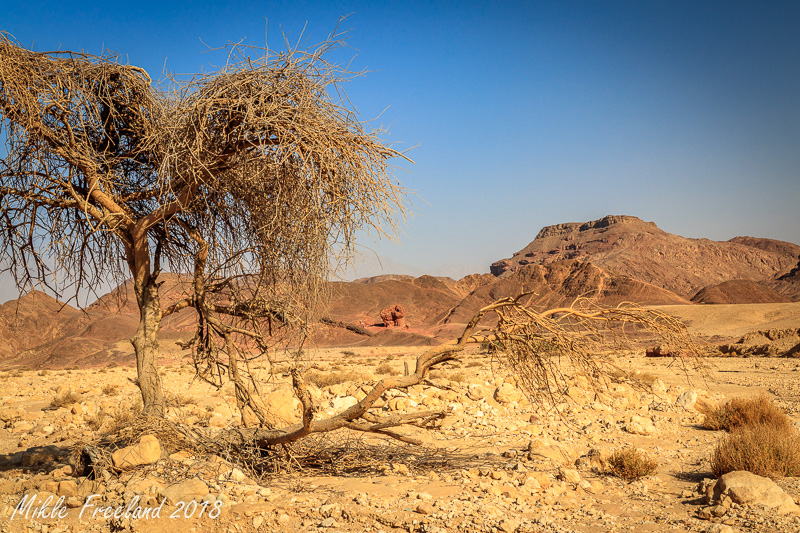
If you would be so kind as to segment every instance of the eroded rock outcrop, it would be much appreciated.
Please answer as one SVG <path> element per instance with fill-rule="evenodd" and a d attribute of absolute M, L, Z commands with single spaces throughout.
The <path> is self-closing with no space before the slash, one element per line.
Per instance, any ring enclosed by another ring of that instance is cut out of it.
<path fill-rule="evenodd" d="M 406 327 L 405 315 L 405 310 L 403 306 L 398 304 L 386 308 L 381 311 L 380 315 L 385 327 Z"/>

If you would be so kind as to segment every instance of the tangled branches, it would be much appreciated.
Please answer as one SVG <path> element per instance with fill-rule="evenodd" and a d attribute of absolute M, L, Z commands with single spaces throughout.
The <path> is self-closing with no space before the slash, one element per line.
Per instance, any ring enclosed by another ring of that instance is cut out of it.
<path fill-rule="evenodd" d="M 539 312 L 524 303 L 526 294 L 513 298 L 505 298 L 479 310 L 467 326 L 459 339 L 430 349 L 418 357 L 414 372 L 404 376 L 385 378 L 370 386 L 369 392 L 356 404 L 327 418 L 317 419 L 318 410 L 305 385 L 302 372 L 297 366 L 292 372 L 294 393 L 302 405 L 302 422 L 283 428 L 261 427 L 239 428 L 223 432 L 216 440 L 217 445 L 229 449 L 270 449 L 291 444 L 309 436 L 342 429 L 385 435 L 406 443 L 419 444 L 419 440 L 397 432 L 393 428 L 414 424 L 431 428 L 448 413 L 444 410 L 387 415 L 376 408 L 379 399 L 386 399 L 386 393 L 396 389 L 404 389 L 424 382 L 430 370 L 437 365 L 457 358 L 468 344 L 490 342 L 496 346 L 498 355 L 511 369 L 521 387 L 531 401 L 553 405 L 563 400 L 568 384 L 568 366 L 572 373 L 583 375 L 596 385 L 612 366 L 605 356 L 608 351 L 621 346 L 629 334 L 644 330 L 656 334 L 686 367 L 701 368 L 700 353 L 681 322 L 656 310 L 646 309 L 630 304 L 609 308 L 594 308 L 588 300 L 579 300 L 571 307 Z M 488 314 L 497 314 L 498 321 L 492 329 L 478 330 L 480 324 Z"/>
<path fill-rule="evenodd" d="M 662 345 L 675 355 L 685 371 L 702 369 L 699 349 L 689 336 L 685 325 L 675 318 L 660 311 L 626 303 L 610 308 L 598 308 L 591 299 L 579 298 L 569 307 L 539 312 L 522 303 L 528 294 L 502 299 L 480 310 L 470 324 L 459 342 L 490 342 L 513 372 L 523 390 L 531 400 L 555 405 L 566 392 L 569 382 L 563 370 L 569 367 L 573 373 L 581 374 L 594 385 L 614 366 L 605 354 L 626 347 L 630 335 L 645 331 L 658 337 Z M 494 329 L 475 333 L 471 332 L 487 312 L 497 314 L 498 322 Z"/>
<path fill-rule="evenodd" d="M 162 318 L 187 307 L 197 313 L 197 333 L 191 343 L 199 369 L 222 369 L 237 379 L 236 361 L 253 351 L 261 354 L 277 329 L 310 321 L 320 306 L 330 265 L 350 255 L 358 229 L 393 236 L 397 218 L 405 216 L 405 192 L 391 176 L 388 161 L 403 155 L 389 147 L 355 115 L 338 84 L 355 74 L 325 61 L 324 56 L 343 42 L 338 32 L 314 48 L 277 53 L 270 50 L 231 46 L 228 63 L 217 71 L 155 87 L 143 69 L 118 63 L 116 56 L 66 52 L 32 52 L 21 47 L 6 33 L 0 33 L 0 117 L 6 138 L 5 155 L 0 165 L 0 272 L 11 272 L 22 291 L 41 283 L 57 293 L 132 278 L 141 320 L 133 342 L 145 410 L 163 413 L 163 395 L 157 371 L 157 332 Z M 191 289 L 181 300 L 161 306 L 158 277 L 162 270 L 193 274 Z M 246 387 L 242 386 L 243 402 L 248 404 Z"/>

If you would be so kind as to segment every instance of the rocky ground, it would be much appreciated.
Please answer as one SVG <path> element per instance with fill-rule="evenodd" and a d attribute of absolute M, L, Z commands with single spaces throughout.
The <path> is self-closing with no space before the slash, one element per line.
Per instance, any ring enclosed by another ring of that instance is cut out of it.
<path fill-rule="evenodd" d="M 309 466 L 286 473 L 260 477 L 223 459 L 144 438 L 140 451 L 145 464 L 94 480 L 76 476 L 68 455 L 83 442 L 95 442 L 114 421 L 124 423 L 136 400 L 135 368 L 119 367 L 94 370 L 10 371 L 0 373 L 0 532 L 34 531 L 47 533 L 129 531 L 422 531 L 579 532 L 600 531 L 800 531 L 800 516 L 792 510 L 800 494 L 800 478 L 777 479 L 784 508 L 740 504 L 723 494 L 712 501 L 706 499 L 710 476 L 709 456 L 723 433 L 703 430 L 700 410 L 731 397 L 767 393 L 794 418 L 800 416 L 800 363 L 793 359 L 714 358 L 708 376 L 686 375 L 672 360 L 632 354 L 619 358 L 620 366 L 633 373 L 619 376 L 599 393 L 577 378 L 568 392 L 573 399 L 550 411 L 528 404 L 502 366 L 477 351 L 433 373 L 430 385 L 417 386 L 386 399 L 381 406 L 386 411 L 449 407 L 452 411 L 438 430 L 407 428 L 404 433 L 424 440 L 421 448 L 359 435 L 335 435 L 325 444 L 340 451 L 319 470 Z M 422 348 L 323 350 L 313 357 L 316 403 L 331 412 L 362 396 L 361 382 L 388 372 L 401 373 Z M 168 418 L 213 429 L 237 423 L 231 388 L 216 389 L 192 379 L 192 368 L 180 363 L 162 370 L 166 388 L 174 394 Z M 658 463 L 656 474 L 629 483 L 605 473 L 605 459 L 614 449 L 638 447 Z M 37 512 L 36 507 L 49 496 L 64 497 L 63 507 Z M 283 385 L 274 394 L 288 398 L 282 415 L 294 417 L 294 407 Z M 17 511 L 22 498 L 37 497 L 26 513 Z M 111 516 L 137 510 L 147 517 Z M 60 407 L 50 407 L 54 399 L 62 400 Z"/>

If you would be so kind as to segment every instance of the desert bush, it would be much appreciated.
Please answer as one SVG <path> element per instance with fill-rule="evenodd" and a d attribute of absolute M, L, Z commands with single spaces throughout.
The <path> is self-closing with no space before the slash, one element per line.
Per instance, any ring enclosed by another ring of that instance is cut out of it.
<path fill-rule="evenodd" d="M 45 376 L 49 374 L 49 370 L 45 369 L 41 370 L 38 373 L 39 376 Z"/>
<path fill-rule="evenodd" d="M 96 432 L 102 430 L 109 434 L 117 432 L 132 425 L 142 411 L 143 406 L 141 400 L 132 401 L 124 401 L 114 408 L 110 409 L 102 409 L 92 415 L 86 415 L 84 418 L 85 425 L 91 430 Z"/>
<path fill-rule="evenodd" d="M 626 448 L 615 450 L 607 460 L 607 472 L 612 475 L 627 481 L 633 481 L 654 474 L 657 468 L 657 463 L 642 452 L 633 448 Z"/>
<path fill-rule="evenodd" d="M 467 380 L 467 376 L 462 372 L 456 372 L 448 375 L 447 374 L 447 379 L 452 382 L 461 383 L 465 382 Z"/>
<path fill-rule="evenodd" d="M 706 413 L 706 417 L 703 425 L 706 429 L 717 430 L 724 429 L 730 431 L 736 428 L 748 425 L 759 425 L 787 429 L 792 429 L 792 423 L 788 416 L 770 401 L 766 395 L 763 394 L 754 398 L 734 398 L 722 406 L 710 413 Z"/>
<path fill-rule="evenodd" d="M 394 368 L 391 364 L 383 363 L 375 367 L 374 372 L 379 375 L 395 374 L 396 372 Z"/>
<path fill-rule="evenodd" d="M 102 390 L 103 394 L 110 396 L 114 396 L 114 395 L 118 394 L 118 386 L 113 384 L 107 384 L 103 386 Z"/>
<path fill-rule="evenodd" d="M 82 395 L 78 394 L 71 390 L 59 395 L 55 396 L 51 401 L 50 406 L 52 408 L 57 408 L 69 406 L 80 402 L 82 398 Z"/>
<path fill-rule="evenodd" d="M 347 382 L 362 381 L 370 380 L 373 377 L 367 373 L 351 370 L 338 372 L 328 372 L 310 371 L 305 376 L 306 381 L 315 385 L 321 388 Z"/>
<path fill-rule="evenodd" d="M 344 357 L 355 357 L 356 355 L 357 354 L 353 351 L 347 350 L 341 352 Z"/>
<path fill-rule="evenodd" d="M 730 434 L 725 436 L 717 446 L 711 458 L 711 465 L 713 476 L 718 477 L 732 471 L 745 470 L 757 475 L 770 477 L 785 476 L 789 477 L 800 475 L 800 432 L 793 428 L 781 425 L 759 424 L 748 424 L 733 428 Z"/>

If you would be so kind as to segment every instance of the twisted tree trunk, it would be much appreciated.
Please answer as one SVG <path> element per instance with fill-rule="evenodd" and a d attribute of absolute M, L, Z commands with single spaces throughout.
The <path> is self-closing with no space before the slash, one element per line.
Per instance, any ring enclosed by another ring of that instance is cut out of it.
<path fill-rule="evenodd" d="M 162 385 L 157 365 L 157 361 L 159 353 L 158 334 L 162 313 L 159 300 L 158 285 L 154 277 L 147 275 L 145 282 L 135 279 L 134 287 L 140 312 L 140 318 L 139 325 L 135 334 L 131 341 L 135 351 L 137 366 L 137 379 L 141 392 L 144 406 L 143 413 L 148 416 L 163 416 L 165 411 L 165 403 Z"/>

